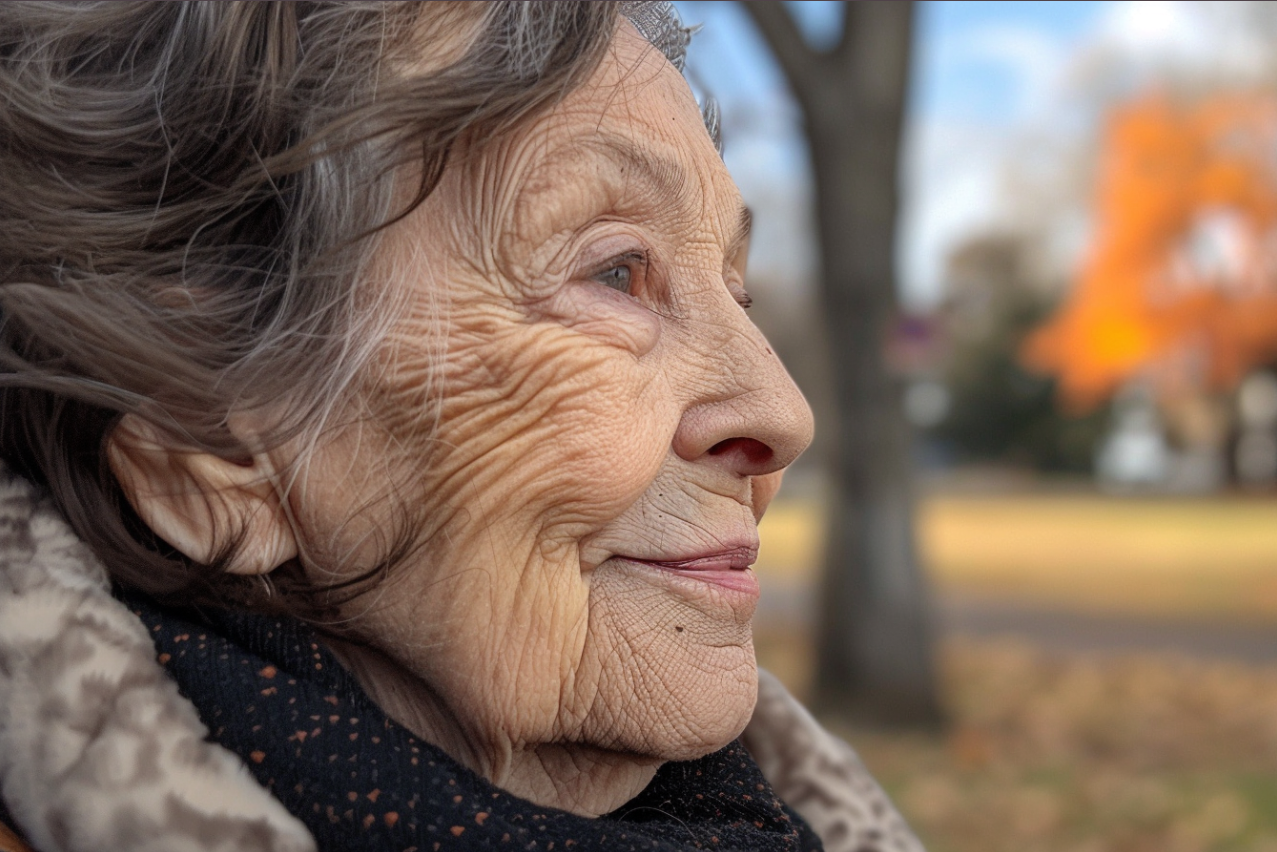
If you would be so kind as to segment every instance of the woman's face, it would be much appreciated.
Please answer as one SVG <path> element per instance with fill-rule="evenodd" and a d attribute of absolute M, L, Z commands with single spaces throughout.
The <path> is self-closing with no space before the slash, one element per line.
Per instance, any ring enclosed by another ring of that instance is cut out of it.
<path fill-rule="evenodd" d="M 368 397 L 369 416 L 313 465 L 291 497 L 314 564 L 362 568 L 385 556 L 386 530 L 416 523 L 415 548 L 385 584 L 350 607 L 352 625 L 398 672 L 419 679 L 493 776 L 524 751 L 547 744 L 666 760 L 694 758 L 724 745 L 740 733 L 752 712 L 757 682 L 750 624 L 759 590 L 749 566 L 758 547 L 756 522 L 777 487 L 780 471 L 809 444 L 813 425 L 807 404 L 741 305 L 749 218 L 679 72 L 624 23 L 605 61 L 588 83 L 511 137 L 458 162 L 425 204 L 389 232 L 383 257 L 408 288 L 408 307 L 383 353 L 384 368 Z"/>

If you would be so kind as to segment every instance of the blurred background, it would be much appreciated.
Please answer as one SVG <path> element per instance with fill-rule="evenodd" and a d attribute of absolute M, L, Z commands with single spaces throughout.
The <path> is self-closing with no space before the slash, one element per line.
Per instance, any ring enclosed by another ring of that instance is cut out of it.
<path fill-rule="evenodd" d="M 720 102 L 726 161 L 756 217 L 749 284 L 755 317 L 812 402 L 820 432 L 763 522 L 758 657 L 859 750 L 933 852 L 1277 850 L 1277 4 L 1254 2 L 677 2 L 685 23 L 703 25 L 688 58 L 692 87 Z"/>

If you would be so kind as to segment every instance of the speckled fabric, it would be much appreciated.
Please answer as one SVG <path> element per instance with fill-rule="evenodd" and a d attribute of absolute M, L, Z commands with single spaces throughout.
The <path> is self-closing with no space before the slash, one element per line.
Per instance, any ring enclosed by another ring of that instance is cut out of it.
<path fill-rule="evenodd" d="M 151 632 L 161 662 L 211 730 L 211 739 L 243 757 L 256 777 L 312 831 L 320 850 L 394 850 L 398 852 L 475 849 L 566 850 L 666 850 L 709 849 L 792 852 L 821 849 L 820 841 L 802 821 L 779 801 L 744 748 L 737 743 L 695 762 L 667 764 L 641 795 L 608 817 L 589 819 L 535 805 L 498 789 L 386 717 L 305 626 L 239 613 L 176 614 L 142 598 L 125 594 L 124 599 Z"/>
<path fill-rule="evenodd" d="M 760 669 L 758 701 L 751 721 L 741 739 L 764 774 L 794 810 L 802 816 L 823 841 L 826 852 L 925 852 L 924 847 L 850 746 L 824 729 L 772 674 Z"/>
<path fill-rule="evenodd" d="M 38 491 L 0 466 L 0 796 L 24 838 L 39 852 L 316 852 L 310 832 L 261 786 L 238 756 L 205 739 L 208 730 L 157 662 L 151 634 L 127 608 L 111 596 L 106 570 Z"/>

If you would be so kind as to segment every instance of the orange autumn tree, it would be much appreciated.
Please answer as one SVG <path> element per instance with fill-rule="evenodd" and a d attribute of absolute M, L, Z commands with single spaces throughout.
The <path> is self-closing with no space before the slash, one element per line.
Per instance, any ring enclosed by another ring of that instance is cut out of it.
<path fill-rule="evenodd" d="M 1277 358 L 1277 103 L 1264 94 L 1219 95 L 1190 105 L 1155 95 L 1129 104 L 1111 113 L 1101 152 L 1095 239 L 1071 294 L 1054 316 L 1028 337 L 1020 354 L 1027 367 L 1057 376 L 1061 404 L 1078 414 L 1103 402 L 1131 377 L 1148 377 L 1160 391 L 1229 389 L 1251 368 Z"/>

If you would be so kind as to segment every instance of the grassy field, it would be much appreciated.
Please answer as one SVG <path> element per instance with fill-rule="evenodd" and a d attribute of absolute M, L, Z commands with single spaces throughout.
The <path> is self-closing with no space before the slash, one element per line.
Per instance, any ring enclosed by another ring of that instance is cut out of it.
<path fill-rule="evenodd" d="M 1277 852 L 1277 668 L 1147 654 L 1095 657 L 1046 651 L 1016 637 L 979 640 L 948 637 L 939 648 L 942 693 L 950 721 L 944 732 L 914 733 L 843 729 L 934 852 Z M 1238 497 L 1218 500 L 1122 499 L 1097 495 L 1030 493 L 1007 495 L 937 494 L 922 500 L 917 531 L 926 568 L 939 594 L 958 592 L 1135 618 L 1277 622 L 1277 502 Z M 816 580 L 823 523 L 816 500 L 779 502 L 764 520 L 758 570 L 766 595 L 808 590 Z M 758 635 L 759 660 L 803 693 L 810 669 L 811 646 L 802 624 L 771 621 Z"/>
<path fill-rule="evenodd" d="M 918 513 L 918 541 L 926 570 L 936 587 L 1084 610 L 1178 617 L 1277 621 L 1277 501 L 1240 497 L 1210 499 L 1132 499 L 1096 495 L 1028 493 L 996 496 L 936 494 L 922 499 Z M 774 505 L 762 522 L 762 548 L 757 569 L 765 581 L 782 587 L 813 584 L 820 559 L 823 519 L 816 500 L 791 500 Z"/>

